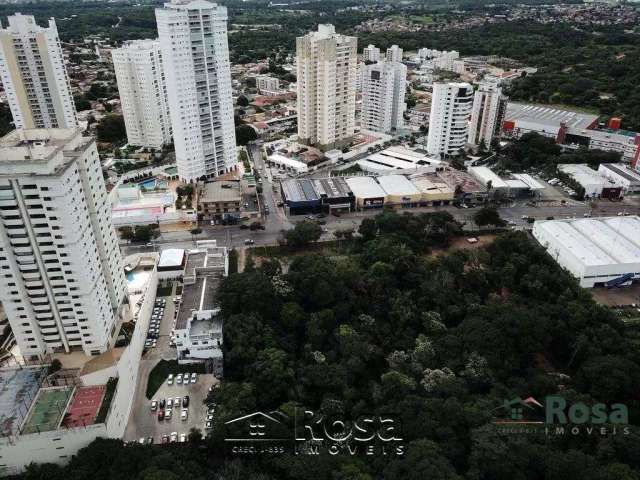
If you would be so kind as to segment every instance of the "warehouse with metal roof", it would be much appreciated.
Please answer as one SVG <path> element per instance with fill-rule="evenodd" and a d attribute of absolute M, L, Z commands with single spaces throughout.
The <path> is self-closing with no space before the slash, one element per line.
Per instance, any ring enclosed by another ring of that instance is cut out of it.
<path fill-rule="evenodd" d="M 411 206 L 417 206 L 421 200 L 422 194 L 412 182 L 402 175 L 386 175 L 377 178 L 379 184 L 386 193 L 386 202 L 394 205 Z"/>
<path fill-rule="evenodd" d="M 626 285 L 640 279 L 640 216 L 620 216 L 622 217 L 591 218 L 543 221 L 534 222 L 533 235 L 555 260 L 559 264 L 575 276 L 582 287 L 607 286 L 611 287 Z"/>
<path fill-rule="evenodd" d="M 290 214 L 316 213 L 321 210 L 321 200 L 313 185 L 313 181 L 309 179 L 289 179 L 281 182 L 281 192 L 283 201 L 286 205 Z"/>
<path fill-rule="evenodd" d="M 384 205 L 386 194 L 385 190 L 378 184 L 374 178 L 366 176 L 347 178 L 346 182 L 349 186 L 355 198 L 357 207 L 360 209 L 365 208 L 380 208 Z"/>

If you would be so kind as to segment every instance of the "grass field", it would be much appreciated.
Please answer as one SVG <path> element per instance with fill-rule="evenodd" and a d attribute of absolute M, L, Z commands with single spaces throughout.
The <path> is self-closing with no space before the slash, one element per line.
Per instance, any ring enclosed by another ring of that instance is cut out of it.
<path fill-rule="evenodd" d="M 198 373 L 205 373 L 204 364 L 191 364 L 181 365 L 176 361 L 161 360 L 154 368 L 149 375 L 147 386 L 146 395 L 147 399 L 152 399 L 155 394 L 163 383 L 167 380 L 168 375 L 171 373 L 175 375 L 179 373 L 193 372 Z"/>
<path fill-rule="evenodd" d="M 52 430 L 56 429 L 63 415 L 72 391 L 72 389 L 56 389 L 52 390 L 41 390 L 23 427 L 22 433 L 26 434 Z"/>

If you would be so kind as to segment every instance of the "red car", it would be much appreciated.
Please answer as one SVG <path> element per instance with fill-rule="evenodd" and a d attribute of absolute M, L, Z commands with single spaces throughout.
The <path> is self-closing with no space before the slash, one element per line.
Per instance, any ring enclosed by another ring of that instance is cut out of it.
<path fill-rule="evenodd" d="M 164 410 L 160 409 L 158 412 L 157 417 L 158 421 L 160 421 L 164 420 Z"/>

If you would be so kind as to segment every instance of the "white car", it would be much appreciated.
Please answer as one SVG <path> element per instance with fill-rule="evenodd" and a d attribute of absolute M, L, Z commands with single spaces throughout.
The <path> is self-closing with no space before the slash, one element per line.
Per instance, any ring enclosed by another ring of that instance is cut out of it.
<path fill-rule="evenodd" d="M 171 443 L 173 443 L 177 442 L 178 438 L 178 436 L 177 432 L 172 432 L 170 435 L 170 439 Z"/>
<path fill-rule="evenodd" d="M 167 408 L 165 411 L 165 414 L 164 419 L 166 420 L 170 420 L 172 416 L 172 410 L 171 408 Z"/>
<path fill-rule="evenodd" d="M 185 433 L 182 433 L 180 436 L 180 440 L 179 438 L 180 443 L 185 443 L 187 438 Z"/>
<path fill-rule="evenodd" d="M 197 372 L 196 374 L 195 372 L 191 374 L 191 378 L 190 383 L 194 384 L 197 383 Z"/>
<path fill-rule="evenodd" d="M 178 374 L 176 378 L 176 383 L 177 385 L 181 385 L 182 384 L 182 380 L 183 378 L 182 374 Z"/>
<path fill-rule="evenodd" d="M 173 386 L 174 378 L 173 374 L 169 374 L 167 381 L 167 385 L 171 386 L 172 384 Z"/>
<path fill-rule="evenodd" d="M 188 418 L 188 409 L 184 408 L 183 408 L 181 412 L 181 419 L 182 421 L 186 421 Z"/>
<path fill-rule="evenodd" d="M 173 402 L 174 407 L 179 407 L 181 403 L 181 399 L 180 397 L 176 397 L 174 400 L 174 404 Z"/>
<path fill-rule="evenodd" d="M 151 405 L 151 411 L 156 411 L 157 409 L 158 404 L 157 400 L 152 400 Z"/>
<path fill-rule="evenodd" d="M 173 400 L 174 399 L 170 398 L 168 399 L 167 400 L 166 405 L 169 410 L 172 406 L 173 408 Z"/>

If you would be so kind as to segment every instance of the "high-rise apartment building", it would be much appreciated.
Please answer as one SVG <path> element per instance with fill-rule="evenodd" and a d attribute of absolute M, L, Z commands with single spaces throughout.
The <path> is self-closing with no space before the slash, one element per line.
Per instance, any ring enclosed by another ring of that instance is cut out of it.
<path fill-rule="evenodd" d="M 475 93 L 471 115 L 468 143 L 475 145 L 479 145 L 483 142 L 487 148 L 490 147 L 492 140 L 499 135 L 506 111 L 508 98 L 502 94 L 502 90 L 496 82 L 482 82 Z"/>
<path fill-rule="evenodd" d="M 135 40 L 126 42 L 121 48 L 112 50 L 112 56 L 129 144 L 134 145 L 159 149 L 164 145 L 171 143 L 171 125 L 165 79 L 159 42 L 155 40 Z"/>
<path fill-rule="evenodd" d="M 179 176 L 186 181 L 192 181 L 204 176 L 209 177 L 223 174 L 236 168 L 237 162 L 230 67 L 227 37 L 227 8 L 202 0 L 175 0 L 155 10 L 169 101 L 169 107 Z"/>
<path fill-rule="evenodd" d="M 0 138 L 0 296 L 22 355 L 29 358 L 57 352 L 83 351 L 89 355 L 96 355 L 113 346 L 119 325 L 121 307 L 126 297 L 126 287 L 122 261 L 116 235 L 111 222 L 111 210 L 94 139 L 83 136 L 78 129 L 18 129 Z"/>
<path fill-rule="evenodd" d="M 433 88 L 432 102 L 430 116 L 427 149 L 429 154 L 442 156 L 458 154 L 464 147 L 467 142 L 469 127 L 469 122 L 473 101 L 473 87 L 467 83 L 434 83 Z"/>
<path fill-rule="evenodd" d="M 296 42 L 297 56 L 297 86 L 298 134 L 300 141 L 323 148 L 331 148 L 338 147 L 348 142 L 354 134 L 355 128 L 356 73 L 357 51 L 357 38 L 335 33 L 334 25 L 318 25 L 318 32 L 311 32 L 302 37 L 298 37 Z"/>
<path fill-rule="evenodd" d="M 374 63 L 380 61 L 380 49 L 371 44 L 363 49 L 363 61 L 367 63 Z"/>
<path fill-rule="evenodd" d="M 76 111 L 65 66 L 57 29 L 54 19 L 49 19 L 49 27 L 41 27 L 36 24 L 34 17 L 17 13 L 8 17 L 8 28 L 0 28 L 0 77 L 5 90 L 16 128 L 67 128 L 77 126 Z"/>
<path fill-rule="evenodd" d="M 373 131 L 390 134 L 403 126 L 403 116 L 406 106 L 404 99 L 405 95 L 407 68 L 403 63 L 387 61 L 368 65 L 364 67 L 362 94 L 362 105 L 361 128 Z"/>
<path fill-rule="evenodd" d="M 403 54 L 403 49 L 401 48 L 397 45 L 393 45 L 387 49 L 385 59 L 388 62 L 402 62 Z"/>

